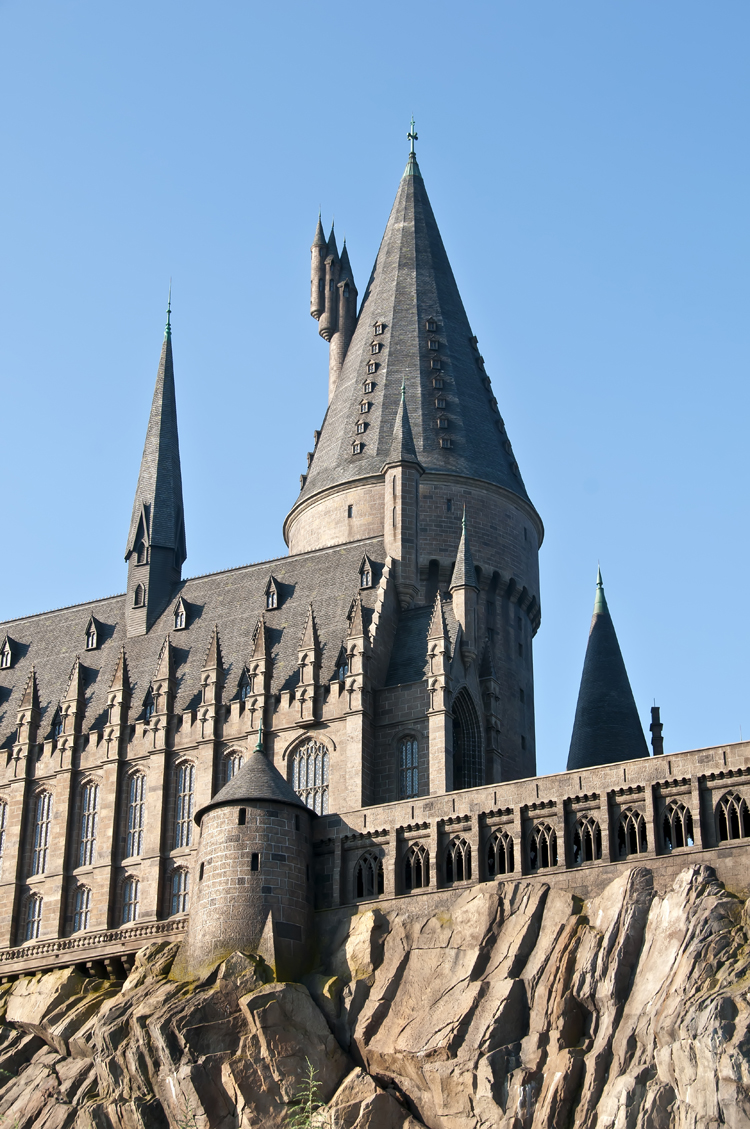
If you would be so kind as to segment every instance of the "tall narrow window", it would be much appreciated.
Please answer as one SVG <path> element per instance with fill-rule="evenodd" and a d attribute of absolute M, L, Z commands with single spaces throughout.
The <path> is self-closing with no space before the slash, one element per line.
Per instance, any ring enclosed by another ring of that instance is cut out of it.
<path fill-rule="evenodd" d="M 12 663 L 12 653 L 10 645 L 6 636 L 0 651 L 0 669 L 7 669 L 11 667 Z"/>
<path fill-rule="evenodd" d="M 243 754 L 235 750 L 232 750 L 224 756 L 224 782 L 227 783 L 233 778 L 242 767 L 244 760 Z"/>
<path fill-rule="evenodd" d="M 135 589 L 133 603 L 134 607 L 140 607 L 144 605 L 145 591 L 144 587 L 139 583 Z"/>
<path fill-rule="evenodd" d="M 6 835 L 7 819 L 7 803 L 3 802 L 0 802 L 0 870 L 1 870 L 4 853 Z"/>
<path fill-rule="evenodd" d="M 401 740 L 399 747 L 400 793 L 401 798 L 407 798 L 418 795 L 419 787 L 418 740 L 413 737 L 407 737 Z"/>
<path fill-rule="evenodd" d="M 46 872 L 47 865 L 51 824 L 52 795 L 48 792 L 42 792 L 36 797 L 35 808 L 34 842 L 31 871 L 32 875 L 42 874 Z"/>
<path fill-rule="evenodd" d="M 89 929 L 92 894 L 91 889 L 85 886 L 80 886 L 76 889 L 74 912 L 73 931 L 77 932 Z"/>
<path fill-rule="evenodd" d="M 143 845 L 145 806 L 145 776 L 139 773 L 132 776 L 129 785 L 128 824 L 126 857 L 133 857 L 138 856 L 142 853 Z"/>
<path fill-rule="evenodd" d="M 78 866 L 85 866 L 93 864 L 97 832 L 99 785 L 91 782 L 85 785 L 82 791 L 81 812 L 81 827 Z"/>
<path fill-rule="evenodd" d="M 475 787 L 484 783 L 484 759 L 482 749 L 481 729 L 475 707 L 471 698 L 466 690 L 462 689 L 455 697 L 453 711 L 453 788 L 458 789 Z"/>
<path fill-rule="evenodd" d="M 310 738 L 292 757 L 292 787 L 308 807 L 320 814 L 326 814 L 329 809 L 329 753 L 327 747 Z"/>
<path fill-rule="evenodd" d="M 189 905 L 189 872 L 184 869 L 178 869 L 174 871 L 172 881 L 172 889 L 171 912 L 174 915 L 187 912 Z"/>
<path fill-rule="evenodd" d="M 194 790 L 194 780 L 195 768 L 192 763 L 184 763 L 178 767 L 174 844 L 175 848 L 190 846 L 192 841 L 192 825 Z"/>
<path fill-rule="evenodd" d="M 154 697 L 151 689 L 149 689 L 145 698 L 143 707 L 144 719 L 147 723 L 152 718 L 155 708 Z"/>
<path fill-rule="evenodd" d="M 41 895 L 36 893 L 29 896 L 26 906 L 26 913 L 24 931 L 24 941 L 39 939 L 41 925 L 43 900 Z"/>
<path fill-rule="evenodd" d="M 128 877 L 123 884 L 122 924 L 126 924 L 137 921 L 139 913 L 140 884 L 138 879 L 133 877 Z"/>

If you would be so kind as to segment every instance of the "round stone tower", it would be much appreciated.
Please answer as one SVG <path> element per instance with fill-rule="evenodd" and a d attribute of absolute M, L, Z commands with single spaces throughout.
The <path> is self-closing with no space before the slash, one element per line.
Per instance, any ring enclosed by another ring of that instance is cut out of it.
<path fill-rule="evenodd" d="M 259 953 L 274 969 L 278 979 L 296 979 L 304 969 L 313 933 L 313 901 L 311 821 L 314 816 L 260 749 L 255 750 L 232 780 L 194 817 L 201 831 L 192 887 L 188 930 L 173 971 L 177 979 L 200 979 L 234 951 Z"/>

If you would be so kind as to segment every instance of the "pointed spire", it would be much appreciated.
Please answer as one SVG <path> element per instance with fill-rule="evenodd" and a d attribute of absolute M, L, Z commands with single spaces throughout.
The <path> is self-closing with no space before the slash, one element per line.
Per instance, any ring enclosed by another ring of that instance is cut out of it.
<path fill-rule="evenodd" d="M 428 639 L 441 639 L 448 640 L 448 632 L 444 614 L 442 597 L 439 590 L 436 594 L 430 621 L 428 632 Z"/>
<path fill-rule="evenodd" d="M 357 637 L 365 635 L 363 620 L 362 601 L 359 593 L 357 593 L 354 602 L 351 615 L 348 637 Z"/>
<path fill-rule="evenodd" d="M 67 689 L 63 699 L 64 701 L 79 700 L 81 695 L 82 687 L 82 669 L 79 656 L 76 656 L 69 678 Z"/>
<path fill-rule="evenodd" d="M 128 560 L 135 549 L 139 525 L 144 514 L 148 527 L 144 532 L 152 553 L 154 548 L 169 549 L 174 555 L 175 566 L 179 569 L 186 558 L 184 515 L 171 336 L 171 303 L 170 299 L 167 327 L 161 353 L 151 410 L 135 496 L 125 556 Z"/>
<path fill-rule="evenodd" d="M 335 260 L 339 258 L 338 253 L 334 230 L 334 224 L 332 220 L 330 235 L 327 241 L 327 256 L 333 256 Z"/>
<path fill-rule="evenodd" d="M 120 652 L 115 670 L 110 686 L 110 690 L 124 690 L 128 691 L 130 688 L 130 682 L 125 649 L 124 644 Z"/>
<path fill-rule="evenodd" d="M 346 245 L 346 241 L 344 241 L 340 259 L 340 265 L 339 280 L 342 282 L 347 279 L 351 282 L 353 281 L 353 274 Z"/>
<path fill-rule="evenodd" d="M 203 670 L 209 670 L 214 669 L 223 670 L 223 665 L 218 628 L 218 624 L 216 624 L 213 630 L 207 653 L 206 654 L 203 665 Z"/>
<path fill-rule="evenodd" d="M 415 150 L 415 143 L 418 139 L 418 135 L 416 131 L 414 118 L 412 114 L 409 133 L 408 131 L 407 138 L 410 142 L 410 150 L 407 165 L 404 173 L 404 177 L 413 176 L 422 178 L 417 162 Z"/>
<path fill-rule="evenodd" d="M 594 608 L 576 709 L 567 767 L 574 770 L 649 756 L 643 730 L 610 613 L 605 599 L 601 573 L 599 569 Z"/>
<path fill-rule="evenodd" d="M 171 679 L 173 675 L 172 662 L 172 648 L 169 633 L 165 639 L 164 643 L 161 650 L 154 679 L 154 681 L 158 681 Z"/>
<path fill-rule="evenodd" d="M 312 246 L 314 247 L 319 246 L 326 246 L 327 241 L 324 234 L 324 230 L 322 225 L 321 214 L 319 210 L 319 212 L 315 234 Z"/>
<path fill-rule="evenodd" d="M 422 469 L 422 465 L 418 457 L 415 445 L 405 397 L 405 382 L 402 378 L 401 397 L 397 413 L 388 457 L 382 468 L 383 472 L 388 466 L 403 464 L 412 464 Z"/>
<path fill-rule="evenodd" d="M 466 508 L 464 505 L 462 521 L 462 532 L 450 588 L 451 593 L 455 588 L 472 587 L 478 589 L 476 578 L 476 572 L 470 548 L 466 523 Z"/>
<path fill-rule="evenodd" d="M 32 665 L 18 710 L 33 709 L 39 709 L 39 696 L 36 676 L 35 667 Z"/>
<path fill-rule="evenodd" d="M 317 631 L 312 603 L 310 603 L 303 633 L 299 645 L 299 650 L 317 650 L 318 646 L 318 640 Z"/>
<path fill-rule="evenodd" d="M 266 625 L 264 615 L 260 615 L 253 638 L 253 646 L 251 658 L 256 659 L 267 656 L 267 648 Z"/>

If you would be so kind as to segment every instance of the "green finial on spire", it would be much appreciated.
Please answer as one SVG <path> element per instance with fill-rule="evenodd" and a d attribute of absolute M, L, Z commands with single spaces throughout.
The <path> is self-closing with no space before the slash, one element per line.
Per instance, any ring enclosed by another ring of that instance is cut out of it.
<path fill-rule="evenodd" d="M 171 284 L 172 280 L 170 279 L 168 296 L 167 319 L 165 330 L 165 338 L 171 338 Z"/>
<path fill-rule="evenodd" d="M 254 751 L 262 753 L 264 752 L 263 739 L 262 735 L 263 731 L 263 713 L 261 708 L 259 723 L 258 734 L 258 739 Z"/>
<path fill-rule="evenodd" d="M 401 398 L 403 402 L 405 399 L 405 376 L 402 376 L 401 394 Z"/>
<path fill-rule="evenodd" d="M 415 155 L 415 143 L 418 139 L 418 135 L 415 128 L 415 121 L 412 114 L 410 125 L 410 130 L 407 135 L 407 138 L 410 142 L 410 153 Z"/>
<path fill-rule="evenodd" d="M 603 584 L 600 566 L 598 564 L 597 575 L 596 592 L 594 608 L 594 615 L 599 614 L 604 614 L 607 610 L 607 606 L 603 588 Z"/>

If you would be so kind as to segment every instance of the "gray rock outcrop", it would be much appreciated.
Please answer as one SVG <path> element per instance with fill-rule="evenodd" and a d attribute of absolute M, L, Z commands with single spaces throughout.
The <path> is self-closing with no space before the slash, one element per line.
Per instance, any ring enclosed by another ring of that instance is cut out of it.
<path fill-rule="evenodd" d="M 537 882 L 496 882 L 470 887 L 427 915 L 420 897 L 365 908 L 330 930 L 319 969 L 302 984 L 274 983 L 261 958 L 234 953 L 207 982 L 183 984 L 167 977 L 177 946 L 158 944 L 142 950 L 124 984 L 86 978 L 70 968 L 23 978 L 0 987 L 0 1119 L 14 1129 L 275 1129 L 285 1124 L 309 1059 L 327 1105 L 319 1125 L 355 1129 L 542 1129 L 697 1129 L 750 1126 L 750 923 L 746 906 L 722 887 L 709 867 L 686 868 L 666 895 L 655 895 L 650 870 L 636 866 L 587 903 Z"/>

